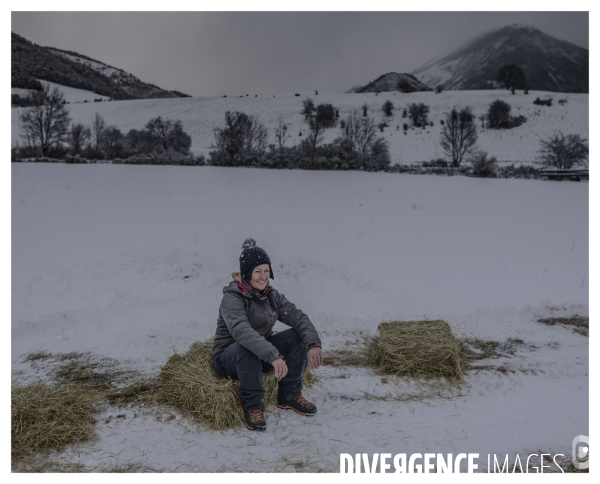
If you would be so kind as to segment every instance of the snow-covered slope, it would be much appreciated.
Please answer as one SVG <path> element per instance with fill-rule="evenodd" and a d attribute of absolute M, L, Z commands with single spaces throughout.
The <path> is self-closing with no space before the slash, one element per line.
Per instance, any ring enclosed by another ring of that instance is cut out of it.
<path fill-rule="evenodd" d="M 90 91 L 65 86 L 42 80 L 39 80 L 42 84 L 49 85 L 51 88 L 56 87 L 60 89 L 64 94 L 64 99 L 69 103 L 82 103 L 86 102 L 91 103 L 98 99 L 105 101 L 109 99 L 107 96 L 103 96 Z"/>
<path fill-rule="evenodd" d="M 16 94 L 23 97 L 27 96 L 33 90 L 28 89 L 18 88 L 11 87 L 11 95 L 14 94 Z"/>
<path fill-rule="evenodd" d="M 543 452 L 569 454 L 574 436 L 588 433 L 588 339 L 565 328 L 536 323 L 538 317 L 588 314 L 588 183 L 431 177 L 378 173 L 346 173 L 204 167 L 12 164 L 12 367 L 14 379 L 41 378 L 23 358 L 28 353 L 41 350 L 56 353 L 89 351 L 98 358 L 108 357 L 144 376 L 154 376 L 170 355 L 214 334 L 221 290 L 237 267 L 241 242 L 250 235 L 270 254 L 277 279 L 273 284 L 312 318 L 321 335 L 325 350 L 348 347 L 346 342 L 374 333 L 383 320 L 445 318 L 456 336 L 501 341 L 518 337 L 526 343 L 513 356 L 481 361 L 492 368 L 470 372 L 460 392 L 417 386 L 409 379 L 382 379 L 367 369 L 323 367 L 315 372 L 322 379 L 304 394 L 320 408 L 313 420 L 281 410 L 268 410 L 268 432 L 257 435 L 244 429 L 212 433 L 181 418 L 165 420 L 152 409 L 105 410 L 98 418 L 99 440 L 69 449 L 60 458 L 89 465 L 140 462 L 163 471 L 338 471 L 340 453 L 480 452 L 482 470 L 486 453 L 507 454 Z M 109 122 L 150 111 L 122 104 L 124 112 L 102 111 Z M 193 114 L 206 113 L 217 100 L 191 99 Z M 184 115 L 182 108 L 172 104 L 175 113 Z"/>
<path fill-rule="evenodd" d="M 116 85 L 123 84 L 129 84 L 139 80 L 134 76 L 121 69 L 116 68 L 103 63 L 74 53 L 70 53 L 57 49 L 49 48 L 49 51 L 59 56 L 63 57 L 79 64 L 85 65 L 91 68 L 105 76 L 112 79 Z"/>
<path fill-rule="evenodd" d="M 268 127 L 269 143 L 275 143 L 274 130 L 280 116 L 288 126 L 287 146 L 298 144 L 307 136 L 308 126 L 301 112 L 303 99 L 312 97 L 315 103 L 331 103 L 340 110 L 340 120 L 355 111 L 361 113 L 361 106 L 366 103 L 369 107 L 369 114 L 377 122 L 386 121 L 389 126 L 381 135 L 389 142 L 392 162 L 405 164 L 432 160 L 445 156 L 440 145 L 441 122 L 454 106 L 471 106 L 476 116 L 484 115 L 494 100 L 501 99 L 512 105 L 512 115 L 525 115 L 528 121 L 520 127 L 508 130 L 480 130 L 478 147 L 502 161 L 531 163 L 537 158 L 541 140 L 558 131 L 578 134 L 588 139 L 588 94 L 561 94 L 531 91 L 528 96 L 518 92 L 515 96 L 504 90 L 495 91 L 483 90 L 479 91 L 445 91 L 438 95 L 433 92 L 358 94 L 303 93 L 300 97 L 292 95 L 249 97 L 211 97 L 135 100 L 73 105 L 68 108 L 74 121 L 90 125 L 96 112 L 102 115 L 108 124 L 116 126 L 123 131 L 142 128 L 149 119 L 158 116 L 169 119 L 180 119 L 192 139 L 192 151 L 197 154 L 208 154 L 214 141 L 213 128 L 224 126 L 224 112 L 229 111 L 240 111 L 257 116 Z M 410 129 L 404 134 L 403 123 L 410 125 L 409 119 L 401 116 L 408 104 L 421 102 L 430 106 L 429 120 L 435 125 L 422 129 Z M 12 109 L 12 144 L 19 142 L 18 109 Z M 385 117 L 381 109 L 386 100 L 390 100 L 396 108 L 393 118 Z M 551 107 L 533 105 L 534 98 L 551 96 L 555 101 Z M 340 127 L 325 131 L 325 141 L 331 141 L 340 135 Z M 565 99 L 567 103 L 560 105 L 558 99 Z"/>
<path fill-rule="evenodd" d="M 498 71 L 504 65 L 517 64 L 524 70 L 530 89 L 563 92 L 589 92 L 589 50 L 548 35 L 533 27 L 521 25 L 511 25 L 482 34 L 454 51 L 448 54 L 432 60 L 412 72 L 418 79 L 430 86 L 441 84 L 447 89 L 486 89 L 495 88 L 498 84 L 496 80 Z"/>

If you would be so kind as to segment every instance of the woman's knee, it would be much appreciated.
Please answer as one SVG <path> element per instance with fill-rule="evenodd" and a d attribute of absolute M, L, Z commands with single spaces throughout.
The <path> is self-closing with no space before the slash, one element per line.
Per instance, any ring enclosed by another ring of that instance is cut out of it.
<path fill-rule="evenodd" d="M 260 358 L 249 350 L 238 343 L 233 343 L 239 347 L 234 349 L 236 354 L 235 361 L 236 367 L 241 367 L 246 369 L 255 368 L 259 371 L 262 371 L 262 364 Z"/>
<path fill-rule="evenodd" d="M 294 330 L 295 336 L 292 345 L 293 348 L 300 348 L 302 349 L 304 354 L 306 354 L 306 346 L 304 341 L 299 333 Z"/>
<path fill-rule="evenodd" d="M 288 342 L 292 345 L 296 345 L 303 342 L 302 338 L 298 332 L 295 329 L 291 328 L 285 331 L 287 338 Z"/>

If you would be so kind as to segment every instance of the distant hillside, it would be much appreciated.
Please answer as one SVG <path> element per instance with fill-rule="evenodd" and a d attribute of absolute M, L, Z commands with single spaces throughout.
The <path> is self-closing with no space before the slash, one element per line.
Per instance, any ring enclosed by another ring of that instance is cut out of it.
<path fill-rule="evenodd" d="M 352 88 L 349 92 L 363 93 L 372 92 L 386 92 L 399 91 L 407 93 L 421 91 L 431 91 L 432 89 L 417 79 L 412 74 L 390 72 L 379 77 L 365 86 Z"/>
<path fill-rule="evenodd" d="M 368 115 L 376 125 L 384 121 L 390 126 L 377 134 L 388 141 L 393 162 L 406 164 L 435 160 L 444 156 L 440 143 L 441 132 L 444 127 L 441 123 L 454 106 L 470 107 L 477 118 L 486 114 L 491 103 L 499 99 L 510 104 L 512 114 L 525 116 L 528 120 L 516 129 L 482 129 L 478 118 L 478 148 L 501 161 L 534 164 L 539 157 L 540 140 L 550 138 L 556 131 L 577 134 L 589 140 L 589 94 L 554 94 L 543 91 L 530 91 L 530 95 L 512 95 L 507 89 L 471 91 L 444 91 L 440 96 L 431 91 L 404 94 L 397 91 L 380 93 L 348 94 L 320 92 L 314 99 L 321 103 L 330 104 L 339 111 L 338 126 L 323 131 L 323 143 L 331 143 L 341 135 L 341 121 L 356 112 L 362 113 L 362 108 L 366 103 Z M 215 143 L 214 128 L 225 127 L 224 113 L 240 111 L 257 117 L 267 128 L 268 144 L 276 144 L 275 134 L 280 117 L 287 128 L 286 147 L 297 145 L 307 138 L 310 127 L 302 112 L 303 98 L 290 93 L 285 95 L 260 95 L 256 97 L 204 97 L 69 104 L 70 115 L 73 121 L 88 126 L 92 124 L 96 113 L 100 114 L 109 126 L 114 126 L 126 133 L 131 129 L 142 129 L 150 119 L 160 116 L 166 119 L 179 120 L 192 139 L 191 151 L 196 155 L 208 155 Z M 424 103 L 429 107 L 428 120 L 434 124 L 423 129 L 412 128 L 410 120 L 401 116 L 410 103 Z M 23 144 L 17 109 L 11 111 L 11 145 Z M 551 107 L 532 104 L 536 97 L 553 97 L 554 101 Z M 382 106 L 387 100 L 393 103 L 396 109 L 390 118 L 383 113 Z M 403 123 L 409 125 L 405 136 Z"/>
<path fill-rule="evenodd" d="M 524 70 L 530 89 L 559 92 L 589 93 L 589 51 L 566 41 L 557 39 L 533 27 L 520 25 L 513 25 L 491 31 L 479 36 L 447 55 L 429 62 L 412 72 L 421 81 L 431 86 L 443 85 L 445 89 L 460 90 L 494 89 L 498 87 L 496 80 L 498 70 L 506 64 L 517 64 Z"/>
<path fill-rule="evenodd" d="M 188 95 L 175 91 L 166 91 L 154 85 L 142 82 L 136 77 L 126 72 L 80 54 L 53 48 L 39 46 L 16 34 L 11 32 L 11 87 L 27 89 L 41 89 L 41 83 L 36 79 L 40 79 L 61 85 L 89 91 L 117 100 L 159 98 L 189 97 Z"/>

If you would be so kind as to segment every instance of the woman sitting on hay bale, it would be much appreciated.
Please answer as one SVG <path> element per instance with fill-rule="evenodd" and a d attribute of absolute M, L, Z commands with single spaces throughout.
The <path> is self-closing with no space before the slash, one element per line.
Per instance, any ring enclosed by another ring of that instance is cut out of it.
<path fill-rule="evenodd" d="M 269 278 L 274 279 L 271 262 L 265 251 L 257 246 L 253 239 L 245 239 L 239 260 L 241 272 L 232 274 L 234 280 L 224 287 L 211 360 L 214 371 L 221 377 L 231 377 L 239 380 L 239 393 L 247 427 L 251 430 L 266 430 L 264 415 L 262 373 L 273 368 L 278 381 L 277 407 L 284 409 L 291 409 L 302 415 L 309 416 L 316 414 L 316 406 L 302 397 L 302 377 L 308 362 L 312 368 L 318 368 L 323 362 L 320 339 L 310 319 L 300 310 L 269 284 Z M 292 327 L 291 329 L 274 334 L 272 328 L 277 320 Z"/>

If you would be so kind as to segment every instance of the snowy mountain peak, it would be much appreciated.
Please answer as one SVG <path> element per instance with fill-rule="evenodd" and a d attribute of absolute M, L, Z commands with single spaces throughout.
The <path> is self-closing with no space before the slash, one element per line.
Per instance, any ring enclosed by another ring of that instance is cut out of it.
<path fill-rule="evenodd" d="M 482 33 L 447 55 L 434 59 L 412 72 L 422 82 L 431 86 L 442 84 L 447 89 L 455 90 L 468 89 L 491 89 L 499 87 L 496 79 L 498 70 L 503 66 L 509 64 L 518 64 L 525 72 L 530 89 L 564 92 L 589 92 L 589 51 L 566 41 L 555 38 L 529 25 L 514 24 Z"/>
<path fill-rule="evenodd" d="M 379 77 L 375 80 L 362 87 L 356 87 L 347 92 L 365 93 L 368 92 L 383 92 L 398 91 L 407 93 L 421 91 L 431 91 L 432 89 L 417 79 L 413 75 L 406 73 L 400 73 L 390 72 Z"/>

